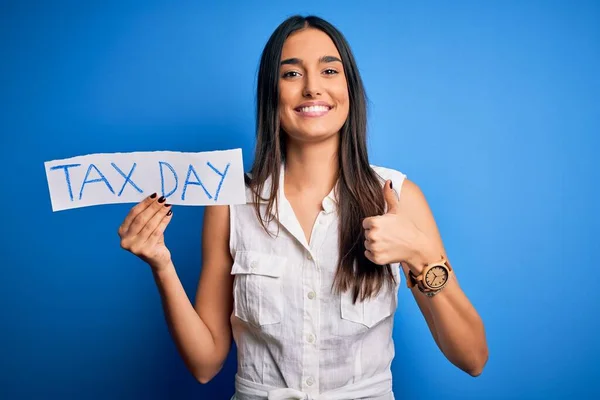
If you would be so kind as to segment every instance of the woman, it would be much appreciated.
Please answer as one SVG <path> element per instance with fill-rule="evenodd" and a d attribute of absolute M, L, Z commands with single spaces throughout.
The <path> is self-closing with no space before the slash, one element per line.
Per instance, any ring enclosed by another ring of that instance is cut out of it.
<path fill-rule="evenodd" d="M 162 234 L 173 216 L 164 198 L 150 197 L 133 207 L 120 228 L 121 245 L 150 264 L 161 296 L 170 331 L 188 368 L 201 383 L 208 382 L 220 371 L 234 337 L 238 352 L 235 399 L 356 399 L 393 399 L 390 364 L 394 355 L 392 330 L 398 287 L 404 276 L 437 344 L 451 362 L 474 377 L 480 374 L 488 358 L 483 322 L 457 283 L 426 200 L 417 185 L 395 170 L 369 165 L 366 147 L 366 103 L 362 82 L 351 51 L 343 36 L 327 22 L 315 17 L 291 17 L 275 30 L 262 53 L 257 91 L 257 146 L 252 173 L 247 180 L 247 205 L 207 207 L 204 220 L 203 263 L 195 304 L 191 304 L 178 278 Z"/>

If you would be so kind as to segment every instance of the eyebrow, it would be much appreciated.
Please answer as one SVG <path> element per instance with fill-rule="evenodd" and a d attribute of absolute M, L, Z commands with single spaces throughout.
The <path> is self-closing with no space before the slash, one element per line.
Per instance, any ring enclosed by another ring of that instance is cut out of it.
<path fill-rule="evenodd" d="M 337 57 L 333 56 L 332 56 L 323 56 L 319 59 L 319 63 L 343 62 Z M 297 65 L 302 63 L 302 60 L 298 58 L 290 58 L 281 61 L 281 65 Z"/>

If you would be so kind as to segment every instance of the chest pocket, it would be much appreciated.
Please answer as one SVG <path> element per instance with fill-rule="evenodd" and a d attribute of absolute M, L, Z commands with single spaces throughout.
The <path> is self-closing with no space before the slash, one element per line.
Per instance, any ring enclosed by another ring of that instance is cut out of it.
<path fill-rule="evenodd" d="M 260 326 L 281 323 L 283 308 L 283 294 L 282 275 L 287 262 L 286 257 L 255 251 L 237 251 L 232 268 L 231 274 L 235 275 L 234 282 L 234 313 L 237 318 L 256 326 Z"/>
<path fill-rule="evenodd" d="M 358 299 L 353 305 L 352 289 L 340 294 L 340 300 L 339 317 L 332 333 L 336 336 L 351 336 L 364 333 L 395 313 L 397 308 L 398 290 L 400 278 L 396 267 L 392 266 L 392 270 L 397 283 L 391 289 L 388 284 L 383 286 L 378 295 L 368 299 L 362 302 Z"/>

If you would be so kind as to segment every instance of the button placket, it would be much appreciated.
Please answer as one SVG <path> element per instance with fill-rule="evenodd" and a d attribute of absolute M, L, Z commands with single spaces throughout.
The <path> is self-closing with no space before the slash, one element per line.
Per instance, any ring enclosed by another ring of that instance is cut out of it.
<path fill-rule="evenodd" d="M 314 396 L 318 395 L 319 389 L 319 348 L 318 344 L 320 331 L 320 303 L 317 296 L 317 291 L 321 284 L 321 270 L 319 257 L 321 256 L 319 252 L 326 237 L 326 233 L 329 225 L 330 219 L 326 212 L 320 212 L 313 227 L 309 248 L 305 249 L 305 261 L 303 264 L 303 284 L 305 296 L 304 301 L 304 330 L 302 352 L 302 370 L 304 378 L 302 385 L 307 394 Z"/>
<path fill-rule="evenodd" d="M 304 308 L 304 324 L 303 366 L 302 368 L 304 376 L 303 385 L 306 392 L 311 396 L 318 394 L 319 387 L 317 379 L 319 372 L 319 358 L 317 342 L 317 336 L 319 332 L 320 321 L 319 308 L 319 302 L 315 301 L 316 295 L 314 288 L 319 287 L 320 281 L 320 271 L 314 250 L 318 247 L 321 231 L 320 226 L 317 226 L 313 234 L 313 240 L 311 244 L 311 251 L 307 252 L 306 257 L 309 261 L 304 264 L 303 279 L 303 286 L 305 291 Z"/>

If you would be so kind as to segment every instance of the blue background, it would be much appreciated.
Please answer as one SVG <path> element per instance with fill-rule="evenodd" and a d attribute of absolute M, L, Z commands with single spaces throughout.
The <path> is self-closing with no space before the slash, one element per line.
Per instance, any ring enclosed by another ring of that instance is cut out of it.
<path fill-rule="evenodd" d="M 597 261 L 600 254 L 598 198 L 599 170 L 594 155 L 600 148 L 600 6 L 594 1 L 504 1 L 324 3 L 301 7 L 283 2 L 202 4 L 198 2 L 11 2 L 3 2 L 0 14 L 0 118 L 3 201 L 2 238 L 0 398 L 93 398 L 228 399 L 234 389 L 235 349 L 220 374 L 207 385 L 198 384 L 186 370 L 167 331 L 154 281 L 147 266 L 120 248 L 116 230 L 132 204 L 91 207 L 52 213 L 43 162 L 87 153 L 156 150 L 202 151 L 242 147 L 246 167 L 250 167 L 254 137 L 254 86 L 260 53 L 271 32 L 288 15 L 314 13 L 326 18 L 343 31 L 353 47 L 370 99 L 370 162 L 402 170 L 424 190 L 436 217 L 463 288 L 485 321 L 491 358 L 482 376 L 474 379 L 452 366 L 437 349 L 407 288 L 402 287 L 394 334 L 397 353 L 393 368 L 396 398 L 485 399 L 591 398 L 599 395 L 597 364 L 599 355 Z M 166 238 L 186 291 L 193 298 L 200 270 L 203 207 L 176 207 Z"/>

